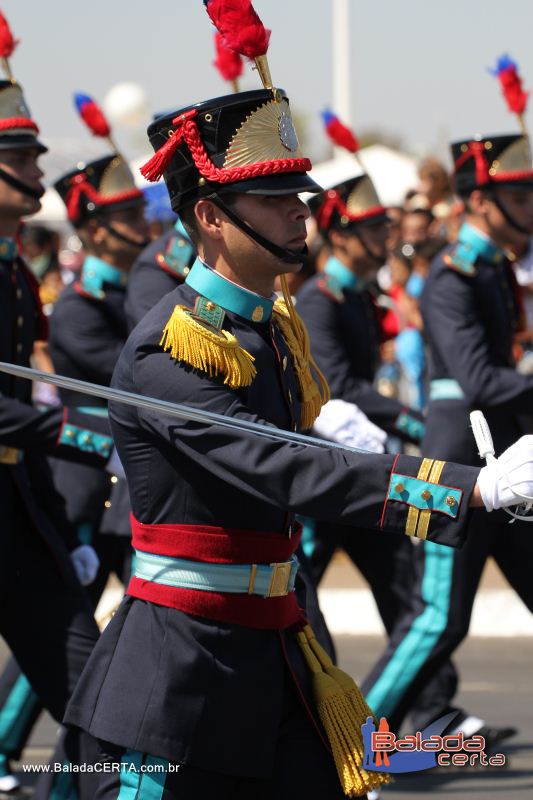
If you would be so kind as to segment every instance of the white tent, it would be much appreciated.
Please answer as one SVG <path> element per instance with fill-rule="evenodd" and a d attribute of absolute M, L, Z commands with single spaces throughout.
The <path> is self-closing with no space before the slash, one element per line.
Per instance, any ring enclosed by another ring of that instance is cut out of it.
<path fill-rule="evenodd" d="M 417 187 L 418 181 L 416 159 L 382 145 L 373 145 L 360 150 L 359 156 L 364 167 L 374 183 L 381 202 L 386 206 L 402 205 L 407 191 Z M 311 175 L 317 183 L 327 189 L 361 173 L 360 166 L 356 158 L 348 153 L 344 153 L 338 157 L 318 164 L 311 170 Z"/>

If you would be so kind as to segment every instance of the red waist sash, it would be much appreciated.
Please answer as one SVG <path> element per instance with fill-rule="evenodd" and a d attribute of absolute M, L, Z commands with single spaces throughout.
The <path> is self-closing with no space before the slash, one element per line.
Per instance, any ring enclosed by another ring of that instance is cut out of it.
<path fill-rule="evenodd" d="M 220 527 L 171 524 L 142 524 L 131 515 L 132 543 L 135 549 L 154 554 L 214 563 L 266 564 L 287 561 L 297 548 L 301 538 L 301 525 L 290 538 L 279 533 L 224 528 Z M 256 595 L 223 593 L 168 586 L 132 576 L 126 594 L 160 605 L 173 608 L 189 614 L 227 623 L 262 629 L 285 629 L 303 621 L 303 612 L 299 607 L 294 591 L 280 597 L 261 597 Z"/>

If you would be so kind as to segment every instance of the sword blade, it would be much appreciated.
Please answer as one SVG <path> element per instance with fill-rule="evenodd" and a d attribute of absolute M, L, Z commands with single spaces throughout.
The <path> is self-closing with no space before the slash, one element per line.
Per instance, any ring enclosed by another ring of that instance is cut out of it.
<path fill-rule="evenodd" d="M 92 383 L 68 377 L 0 361 L 0 372 L 20 378 L 48 383 L 58 387 L 116 402 L 157 411 L 183 420 L 218 425 L 223 427 L 247 432 L 279 441 L 287 441 L 303 445 L 326 449 L 331 449 L 354 453 L 368 453 L 368 451 L 302 434 L 297 433 L 262 424 L 196 408 L 185 404 L 179 404 Z"/>

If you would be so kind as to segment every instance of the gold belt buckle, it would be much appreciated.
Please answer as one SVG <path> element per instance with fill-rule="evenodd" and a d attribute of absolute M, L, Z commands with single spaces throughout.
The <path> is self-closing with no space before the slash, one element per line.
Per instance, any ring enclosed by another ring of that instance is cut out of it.
<path fill-rule="evenodd" d="M 9 447 L 4 446 L 0 446 L 0 464 L 11 465 L 16 465 L 20 461 L 22 456 L 22 452 L 20 449 Z"/>
<path fill-rule="evenodd" d="M 289 582 L 291 574 L 291 570 L 292 562 L 271 563 L 272 573 L 266 596 L 269 597 L 277 597 L 287 595 L 289 590 Z"/>

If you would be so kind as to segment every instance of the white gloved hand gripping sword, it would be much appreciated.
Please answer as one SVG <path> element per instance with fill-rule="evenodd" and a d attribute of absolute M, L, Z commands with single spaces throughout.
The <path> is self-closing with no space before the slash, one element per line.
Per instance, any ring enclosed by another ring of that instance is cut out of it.
<path fill-rule="evenodd" d="M 475 410 L 469 415 L 480 458 L 486 459 L 487 465 L 481 469 L 478 479 L 478 485 L 485 508 L 489 511 L 501 508 L 512 518 L 511 522 L 517 519 L 527 522 L 533 522 L 533 515 L 527 514 L 533 505 L 533 436 L 523 436 L 496 459 L 492 437 L 486 419 L 481 411 Z M 514 511 L 509 506 L 515 506 Z"/>

